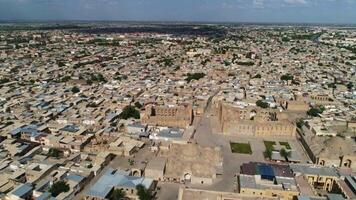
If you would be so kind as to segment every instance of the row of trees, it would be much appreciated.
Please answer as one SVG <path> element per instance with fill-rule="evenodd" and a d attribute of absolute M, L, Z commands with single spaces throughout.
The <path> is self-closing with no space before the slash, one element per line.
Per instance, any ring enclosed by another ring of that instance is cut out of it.
<path fill-rule="evenodd" d="M 153 199 L 152 196 L 151 191 L 147 189 L 142 185 L 141 184 L 136 186 L 137 194 L 139 198 L 139 200 L 149 200 Z M 109 200 L 118 200 L 129 199 L 126 196 L 125 192 L 121 189 L 114 189 L 109 196 Z"/>

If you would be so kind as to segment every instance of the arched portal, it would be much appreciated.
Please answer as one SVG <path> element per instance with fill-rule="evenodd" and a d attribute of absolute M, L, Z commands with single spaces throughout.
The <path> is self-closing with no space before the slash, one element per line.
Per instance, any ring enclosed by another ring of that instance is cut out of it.
<path fill-rule="evenodd" d="M 344 167 L 346 167 L 350 168 L 352 163 L 353 162 L 349 159 L 347 159 L 343 164 Z"/>
<path fill-rule="evenodd" d="M 190 182 L 191 180 L 191 174 L 190 173 L 186 173 L 184 176 L 185 183 L 186 182 Z"/>

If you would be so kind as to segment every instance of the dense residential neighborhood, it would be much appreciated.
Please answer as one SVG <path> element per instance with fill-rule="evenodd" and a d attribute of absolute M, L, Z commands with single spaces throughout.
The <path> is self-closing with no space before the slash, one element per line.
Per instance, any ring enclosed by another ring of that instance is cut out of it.
<path fill-rule="evenodd" d="M 181 200 L 185 199 L 232 200 L 248 199 L 323 200 L 356 199 L 356 32 L 354 28 L 315 26 L 286 26 L 183 24 L 124 24 L 116 25 L 98 23 L 73 26 L 58 25 L 44 26 L 0 25 L 0 199 L 8 200 L 29 199 L 41 200 L 60 199 L 136 199 Z"/>

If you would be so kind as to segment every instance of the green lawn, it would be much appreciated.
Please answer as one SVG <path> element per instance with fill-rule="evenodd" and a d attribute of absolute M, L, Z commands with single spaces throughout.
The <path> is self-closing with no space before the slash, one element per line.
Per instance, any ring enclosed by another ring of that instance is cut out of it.
<path fill-rule="evenodd" d="M 279 142 L 279 144 L 285 146 L 286 149 L 289 150 L 291 149 L 291 147 L 288 142 Z"/>
<path fill-rule="evenodd" d="M 252 152 L 251 147 L 249 143 L 238 143 L 230 142 L 231 151 L 234 153 L 247 154 L 252 154 Z"/>
<path fill-rule="evenodd" d="M 274 147 L 273 146 L 277 143 L 273 141 L 264 141 L 264 146 L 265 144 L 266 150 L 268 150 L 273 151 L 274 149 Z"/>

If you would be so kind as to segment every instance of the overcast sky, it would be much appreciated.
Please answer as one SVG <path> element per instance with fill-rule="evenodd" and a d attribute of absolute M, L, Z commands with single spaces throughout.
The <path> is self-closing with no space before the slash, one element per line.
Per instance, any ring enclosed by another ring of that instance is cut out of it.
<path fill-rule="evenodd" d="M 310 23 L 356 23 L 356 0 L 0 0 L 0 20 L 124 20 L 167 21 L 196 21 L 219 22 L 287 22 Z"/>

